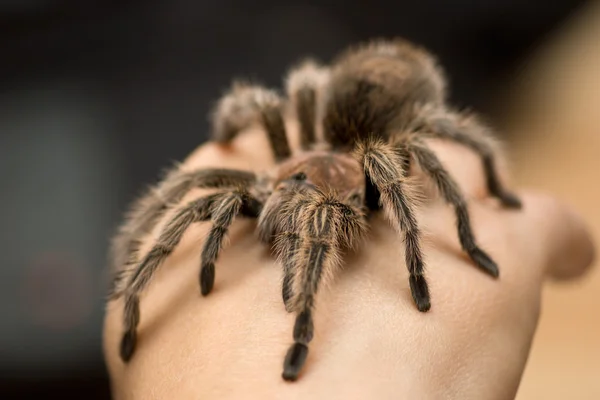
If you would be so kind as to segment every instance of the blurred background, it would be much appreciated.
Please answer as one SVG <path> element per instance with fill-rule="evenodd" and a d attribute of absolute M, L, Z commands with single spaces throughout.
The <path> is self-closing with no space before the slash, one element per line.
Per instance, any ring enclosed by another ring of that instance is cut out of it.
<path fill-rule="evenodd" d="M 325 61 L 350 43 L 378 36 L 403 36 L 427 46 L 440 57 L 450 77 L 453 102 L 460 106 L 473 106 L 495 124 L 513 149 L 513 172 L 518 184 L 549 190 L 584 214 L 596 236 L 600 238 L 600 112 L 600 10 L 596 1 L 552 0 L 541 3 L 518 0 L 405 1 L 320 1 L 317 6 L 302 1 L 94 0 L 0 0 L 0 336 L 0 398 L 30 399 L 55 393 L 65 399 L 110 399 L 101 350 L 102 305 L 107 283 L 105 260 L 108 241 L 128 203 L 172 161 L 181 159 L 207 138 L 206 112 L 234 76 L 247 76 L 278 87 L 286 69 L 303 55 L 313 55 Z M 547 286 L 539 329 L 518 399 L 600 399 L 600 280 L 597 272 L 575 283 Z"/>

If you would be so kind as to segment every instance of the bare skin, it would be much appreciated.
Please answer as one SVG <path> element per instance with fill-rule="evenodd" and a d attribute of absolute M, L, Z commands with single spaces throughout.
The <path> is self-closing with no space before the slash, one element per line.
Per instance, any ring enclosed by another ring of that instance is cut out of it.
<path fill-rule="evenodd" d="M 192 225 L 173 254 L 166 261 L 143 296 L 137 351 L 129 363 L 124 366 L 118 355 L 121 326 L 122 299 L 108 303 L 104 334 L 105 354 L 115 399 L 506 399 L 513 399 L 523 372 L 539 316 L 541 292 L 545 278 L 570 279 L 584 275 L 594 259 L 594 245 L 580 217 L 548 196 L 524 191 L 519 193 L 525 207 L 520 212 L 504 209 L 486 195 L 483 175 L 478 157 L 461 146 L 437 142 L 431 145 L 466 193 L 472 215 L 474 231 L 479 242 L 500 266 L 499 281 L 479 271 L 460 250 L 451 210 L 417 172 L 416 182 L 421 183 L 425 198 L 417 214 L 425 235 L 423 242 L 432 299 L 431 311 L 424 314 L 415 309 L 410 293 L 401 240 L 379 214 L 370 221 L 370 235 L 357 253 L 346 257 L 344 269 L 338 273 L 332 284 L 318 292 L 314 336 L 306 365 L 297 382 L 291 383 L 281 380 L 282 360 L 291 342 L 295 315 L 286 313 L 281 297 L 282 270 L 264 245 L 260 244 L 254 234 L 255 222 L 239 218 L 232 227 L 230 238 L 217 263 L 215 288 L 209 296 L 201 297 L 198 284 L 199 254 L 209 224 Z M 231 146 L 208 144 L 200 147 L 184 162 L 184 168 L 223 167 L 259 170 L 271 167 L 274 161 L 264 134 L 255 129 L 237 137 Z M 141 251 L 147 251 L 162 225 L 158 226 Z M 182 204 L 202 193 L 197 189 L 182 199 Z"/>

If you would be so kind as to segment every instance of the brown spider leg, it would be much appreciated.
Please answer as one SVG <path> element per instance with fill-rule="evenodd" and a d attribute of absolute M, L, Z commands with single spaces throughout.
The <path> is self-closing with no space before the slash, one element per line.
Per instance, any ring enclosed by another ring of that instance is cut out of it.
<path fill-rule="evenodd" d="M 315 142 L 315 123 L 316 101 L 316 91 L 312 88 L 301 88 L 295 95 L 296 99 L 296 111 L 300 126 L 300 131 L 301 147 L 304 149 L 309 149 L 311 145 Z"/>
<path fill-rule="evenodd" d="M 475 117 L 437 110 L 434 108 L 425 108 L 415 122 L 424 133 L 443 139 L 451 140 L 467 147 L 476 152 L 480 157 L 483 165 L 487 187 L 490 194 L 499 199 L 504 207 L 519 209 L 523 205 L 516 195 L 505 189 L 499 177 L 496 166 L 496 162 L 494 154 L 494 146 L 491 142 L 491 136 L 486 127 L 475 119 Z"/>
<path fill-rule="evenodd" d="M 278 235 L 275 247 L 278 249 L 279 257 L 283 266 L 283 270 L 284 276 L 282 286 L 282 296 L 286 311 L 291 312 L 294 310 L 292 300 L 294 293 L 293 288 L 296 266 L 295 261 L 301 246 L 302 242 L 301 236 L 297 233 L 300 222 L 301 213 L 309 202 L 305 199 L 299 199 L 297 198 L 290 202 L 294 206 L 285 214 L 289 214 L 286 226 L 289 229 Z"/>
<path fill-rule="evenodd" d="M 354 241 L 360 230 L 358 221 L 360 214 L 349 206 L 339 202 L 328 196 L 318 195 L 304 210 L 301 247 L 298 253 L 299 260 L 293 263 L 296 267 L 296 275 L 294 279 L 298 289 L 293 298 L 294 308 L 298 313 L 295 323 L 293 333 L 294 343 L 289 349 L 285 358 L 282 376 L 284 380 L 292 381 L 296 380 L 308 356 L 308 345 L 314 334 L 314 327 L 312 313 L 315 303 L 315 299 L 322 276 L 331 274 L 339 262 L 341 246 L 346 245 Z M 354 237 L 343 237 L 349 232 L 353 232 Z M 354 225 L 349 228 L 350 223 Z"/>
<path fill-rule="evenodd" d="M 300 126 L 300 142 L 302 149 L 308 150 L 315 143 L 316 137 L 317 100 L 319 88 L 325 83 L 328 77 L 328 69 L 321 66 L 312 60 L 307 60 L 290 71 L 286 79 L 286 89 L 288 97 L 294 106 L 296 115 Z"/>
<path fill-rule="evenodd" d="M 214 141 L 226 143 L 230 141 L 241 131 L 258 122 L 262 124 L 268 136 L 276 161 L 280 161 L 289 157 L 291 152 L 287 137 L 282 111 L 283 105 L 280 96 L 274 91 L 261 86 L 238 81 L 232 84 L 230 91 L 220 98 L 211 115 L 213 135 Z"/>
<path fill-rule="evenodd" d="M 379 200 L 390 223 L 399 231 L 404 234 L 406 264 L 410 274 L 409 280 L 412 296 L 419 311 L 424 312 L 430 310 L 430 294 L 424 273 L 425 269 L 420 241 L 420 230 L 413 209 L 414 200 L 404 188 L 404 177 L 405 173 L 402 169 L 402 161 L 393 147 L 381 141 L 368 141 L 357 146 L 357 155 L 364 166 L 364 170 L 368 180 L 375 188 L 379 194 Z"/>
<path fill-rule="evenodd" d="M 123 361 L 128 361 L 131 357 L 135 348 L 136 338 L 136 329 L 139 322 L 139 294 L 145 288 L 160 265 L 173 251 L 190 225 L 195 222 L 206 221 L 212 217 L 213 221 L 221 222 L 228 209 L 226 205 L 233 201 L 238 205 L 235 211 L 251 217 L 257 217 L 260 212 L 261 204 L 256 199 L 252 198 L 245 192 L 237 190 L 232 192 L 218 193 L 206 196 L 192 201 L 182 208 L 167 224 L 161 233 L 157 242 L 138 266 L 129 279 L 125 296 L 124 325 L 124 332 L 120 348 L 120 354 Z M 211 239 L 210 233 L 205 249 Z M 215 231 L 214 226 L 211 232 Z"/>
<path fill-rule="evenodd" d="M 170 204 L 178 203 L 189 190 L 195 187 L 200 188 L 223 188 L 237 186 L 248 186 L 256 182 L 256 175 L 251 172 L 226 169 L 204 169 L 187 172 L 174 168 L 166 174 L 165 178 L 157 185 L 149 189 L 146 194 L 141 197 L 133 204 L 125 223 L 120 228 L 112 242 L 110 259 L 115 273 L 111 286 L 109 297 L 114 299 L 122 294 L 123 289 L 123 266 L 137 263 L 137 249 L 142 238 L 151 230 Z"/>
<path fill-rule="evenodd" d="M 447 203 L 453 206 L 455 213 L 459 240 L 462 248 L 477 265 L 481 269 L 493 277 L 498 277 L 499 271 L 496 264 L 477 244 L 471 227 L 470 218 L 466 201 L 458 185 L 443 166 L 436 155 L 420 141 L 414 139 L 408 143 L 408 151 L 413 154 L 416 160 L 423 170 L 435 183 Z"/>
<path fill-rule="evenodd" d="M 283 270 L 282 296 L 286 311 L 291 313 L 293 310 L 293 305 L 291 301 L 293 294 L 294 266 L 295 268 L 294 260 L 299 250 L 301 242 L 300 235 L 294 232 L 284 232 L 279 235 L 280 246 L 282 250 L 281 255 Z"/>
<path fill-rule="evenodd" d="M 125 303 L 123 319 L 124 325 L 124 332 L 120 347 L 120 355 L 123 361 L 128 361 L 133 354 L 136 342 L 136 329 L 140 321 L 139 300 L 139 293 L 145 288 L 163 260 L 171 253 L 180 241 L 184 233 L 192 223 L 208 220 L 211 216 L 211 210 L 213 202 L 218 199 L 220 194 L 214 194 L 192 201 L 181 209 L 169 222 L 161 233 L 157 242 L 148 253 L 129 278 L 125 295 Z"/>
<path fill-rule="evenodd" d="M 262 206 L 260 202 L 252 197 L 244 190 L 236 190 L 231 192 L 223 194 L 221 199 L 214 204 L 212 211 L 212 226 L 205 241 L 201 256 L 201 266 L 199 278 L 202 295 L 207 296 L 213 288 L 215 277 L 215 263 L 227 232 L 235 217 L 240 213 L 252 211 L 254 217 L 258 217 Z"/>
<path fill-rule="evenodd" d="M 265 206 L 265 210 L 261 215 L 259 221 L 259 236 L 262 242 L 272 244 L 278 259 L 283 267 L 282 297 L 287 312 L 293 312 L 293 305 L 290 300 L 293 296 L 293 285 L 295 270 L 295 261 L 301 241 L 298 228 L 302 211 L 309 202 L 308 191 L 314 190 L 313 186 L 305 184 L 305 182 L 294 179 L 286 180 L 287 186 L 277 189 L 277 196 L 271 197 Z"/>

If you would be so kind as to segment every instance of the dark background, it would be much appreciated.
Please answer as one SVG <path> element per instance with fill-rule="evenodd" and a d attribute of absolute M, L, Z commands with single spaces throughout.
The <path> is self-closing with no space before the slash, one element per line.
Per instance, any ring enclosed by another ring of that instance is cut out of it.
<path fill-rule="evenodd" d="M 562 0 L 539 2 L 518 0 L 406 1 L 321 1 L 317 2 L 198 0 L 143 1 L 133 0 L 0 0 L 0 389 L 0 397 L 25 399 L 56 394 L 64 399 L 108 399 L 109 389 L 101 352 L 101 332 L 106 281 L 105 256 L 109 238 L 129 201 L 171 161 L 181 159 L 207 138 L 206 112 L 234 76 L 247 76 L 278 87 L 285 70 L 303 55 L 315 55 L 325 62 L 346 45 L 371 37 L 401 35 L 423 44 L 439 55 L 450 77 L 453 101 L 458 105 L 475 107 L 500 127 L 499 100 L 526 59 L 584 1 Z"/>

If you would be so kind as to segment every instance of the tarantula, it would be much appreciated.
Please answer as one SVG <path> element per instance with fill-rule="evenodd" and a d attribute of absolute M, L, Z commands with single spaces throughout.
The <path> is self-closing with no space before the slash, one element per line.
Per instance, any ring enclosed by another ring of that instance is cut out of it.
<path fill-rule="evenodd" d="M 296 380 L 308 354 L 308 345 L 313 336 L 313 311 L 320 282 L 339 267 L 345 250 L 356 245 L 365 231 L 369 213 L 381 209 L 393 227 L 404 236 L 406 262 L 412 296 L 419 312 L 430 310 L 430 298 L 420 240 L 420 230 L 414 213 L 415 201 L 406 187 L 406 178 L 412 163 L 416 164 L 433 180 L 445 201 L 454 208 L 461 247 L 479 268 L 495 278 L 499 275 L 498 266 L 477 244 L 472 232 L 467 203 L 456 183 L 424 141 L 428 137 L 447 139 L 469 147 L 481 157 L 489 192 L 507 207 L 520 208 L 520 201 L 502 186 L 495 168 L 495 149 L 490 132 L 474 116 L 450 110 L 446 103 L 445 78 L 433 55 L 406 40 L 374 40 L 353 47 L 340 54 L 329 67 L 308 60 L 289 72 L 286 83 L 287 99 L 283 99 L 274 91 L 255 84 L 237 82 L 218 102 L 212 115 L 214 141 L 227 142 L 253 123 L 261 123 L 268 137 L 278 165 L 263 174 L 227 169 L 203 169 L 191 172 L 171 171 L 159 184 L 138 200 L 113 243 L 113 262 L 117 270 L 112 295 L 125 297 L 124 332 L 120 347 L 120 356 L 126 362 L 132 357 L 136 343 L 136 329 L 140 320 L 139 297 L 160 265 L 176 247 L 187 228 L 194 222 L 211 221 L 212 225 L 202 249 L 199 279 L 202 296 L 210 293 L 215 279 L 215 263 L 228 229 L 237 215 L 258 219 L 258 233 L 262 241 L 273 245 L 283 269 L 282 295 L 286 310 L 297 313 L 293 334 L 294 342 L 285 357 L 282 377 L 287 380 Z M 151 250 L 138 261 L 137 248 L 140 240 L 155 224 L 170 204 L 176 203 L 194 187 L 217 188 L 221 191 L 194 200 L 180 208 L 165 227 Z M 294 155 L 289 145 L 284 120 L 284 110 L 289 102 L 300 124 L 301 150 Z"/>

